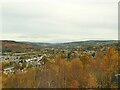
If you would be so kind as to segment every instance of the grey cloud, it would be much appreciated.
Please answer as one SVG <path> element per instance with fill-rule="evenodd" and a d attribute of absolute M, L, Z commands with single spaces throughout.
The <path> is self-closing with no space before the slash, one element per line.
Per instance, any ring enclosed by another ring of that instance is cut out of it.
<path fill-rule="evenodd" d="M 2 20 L 3 34 L 11 34 L 15 33 L 17 34 L 21 34 L 21 36 L 16 36 L 12 37 L 12 39 L 25 40 L 23 39 L 34 40 L 41 40 L 43 39 L 50 42 L 51 41 L 56 41 L 59 40 L 60 42 L 65 41 L 75 40 L 88 39 L 104 39 L 102 38 L 111 39 L 117 39 L 116 34 L 117 36 L 117 5 L 113 0 L 107 1 L 102 1 L 98 0 L 98 2 L 94 0 L 91 0 L 91 2 L 87 2 L 88 0 L 83 1 L 79 2 L 81 0 L 69 0 L 71 1 L 64 0 L 66 1 L 60 0 L 52 0 L 52 1 L 48 3 L 47 0 L 44 1 L 40 0 L 41 3 L 27 3 L 29 2 L 21 3 L 7 3 L 3 4 L 2 9 Z M 110 34 L 106 37 L 105 34 Z M 57 37 L 57 40 L 56 39 L 55 37 Z"/>

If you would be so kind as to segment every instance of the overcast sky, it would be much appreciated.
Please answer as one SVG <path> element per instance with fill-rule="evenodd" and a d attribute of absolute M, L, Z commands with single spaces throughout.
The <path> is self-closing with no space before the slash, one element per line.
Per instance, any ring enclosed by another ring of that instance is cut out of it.
<path fill-rule="evenodd" d="M 0 39 L 9 40 L 23 41 L 40 42 L 59 42 L 89 40 L 117 40 L 118 38 L 118 0 L 3 0 L 0 9 L 0 26 L 1 28 Z"/>

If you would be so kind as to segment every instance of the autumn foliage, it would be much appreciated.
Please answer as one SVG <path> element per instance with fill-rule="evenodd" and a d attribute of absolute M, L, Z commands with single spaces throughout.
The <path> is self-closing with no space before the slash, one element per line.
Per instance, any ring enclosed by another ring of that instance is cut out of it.
<path fill-rule="evenodd" d="M 71 60 L 67 60 L 62 57 L 64 56 L 59 55 L 55 57 L 55 61 L 54 63 L 48 62 L 43 66 L 41 68 L 35 67 L 30 68 L 26 71 L 28 72 L 18 72 L 17 74 L 6 76 L 3 73 L 3 87 L 14 88 L 54 88 L 103 88 L 118 87 L 114 84 L 113 80 L 114 76 L 118 73 L 118 51 L 113 48 L 109 48 L 107 51 L 103 52 L 101 51 L 97 52 L 96 56 L 93 58 L 92 58 L 86 54 L 84 54 L 78 57 L 77 56 L 73 59 Z M 101 56 L 102 54 L 102 58 Z"/>

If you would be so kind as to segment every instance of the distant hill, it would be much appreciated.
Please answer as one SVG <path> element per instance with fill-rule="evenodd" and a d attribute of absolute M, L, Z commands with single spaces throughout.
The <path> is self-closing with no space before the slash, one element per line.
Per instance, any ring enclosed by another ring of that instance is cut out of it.
<path fill-rule="evenodd" d="M 27 50 L 28 51 L 32 49 L 36 49 L 37 50 L 44 47 L 50 47 L 55 48 L 53 47 L 58 48 L 59 47 L 60 48 L 64 48 L 71 47 L 71 48 L 79 46 L 79 47 L 92 46 L 97 46 L 110 45 L 114 45 L 112 44 L 117 45 L 118 43 L 118 41 L 116 40 L 105 40 L 107 41 L 104 40 L 100 41 L 102 40 L 97 40 L 83 41 L 74 42 L 60 43 L 48 43 L 34 42 L 23 42 L 13 41 L 7 40 L 4 40 L 0 41 L 1 43 L 2 41 L 2 49 L 3 51 L 7 51 L 11 52 L 12 51 L 17 52 L 26 51 Z"/>
<path fill-rule="evenodd" d="M 86 45 L 84 46 L 89 45 L 93 45 L 91 46 L 97 45 L 101 45 L 114 44 L 116 43 L 117 45 L 118 41 L 116 40 L 92 40 L 88 41 L 84 41 L 74 42 L 64 43 L 62 44 L 69 45 L 82 45 L 80 46 Z"/>
<path fill-rule="evenodd" d="M 5 51 L 10 52 L 14 51 L 12 52 L 18 52 L 25 51 L 27 49 L 33 49 L 35 47 L 31 45 L 23 42 L 19 42 L 6 40 L 4 40 L 0 42 L 2 42 L 2 51 L 4 52 Z"/>
<path fill-rule="evenodd" d="M 54 45 L 57 47 L 69 48 L 72 47 L 70 48 L 79 47 L 83 47 L 81 48 L 86 47 L 94 47 L 105 46 L 109 45 L 110 46 L 117 46 L 118 45 L 118 41 L 116 40 L 103 40 L 105 41 L 101 40 L 92 40 L 88 41 L 81 41 L 73 42 L 61 43 Z"/>

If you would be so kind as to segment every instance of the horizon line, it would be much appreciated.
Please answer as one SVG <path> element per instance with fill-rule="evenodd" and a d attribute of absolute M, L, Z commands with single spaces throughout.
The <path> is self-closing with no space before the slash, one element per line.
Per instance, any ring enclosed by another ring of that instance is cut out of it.
<path fill-rule="evenodd" d="M 54 42 L 50 41 L 52 42 L 45 41 L 47 42 L 41 41 L 42 42 L 38 41 L 29 41 L 25 40 L 27 41 L 21 40 L 12 40 L 4 39 L 0 39 L 0 41 L 11 41 L 20 42 L 24 42 L 37 43 L 48 43 L 52 44 L 57 43 L 66 43 L 79 42 L 92 41 L 118 41 L 118 39 L 104 39 L 106 40 L 100 39 L 95 39 L 83 40 L 76 40 L 72 41 L 74 40 L 69 41 L 65 41 L 61 42 L 63 41 L 58 42 Z"/>

